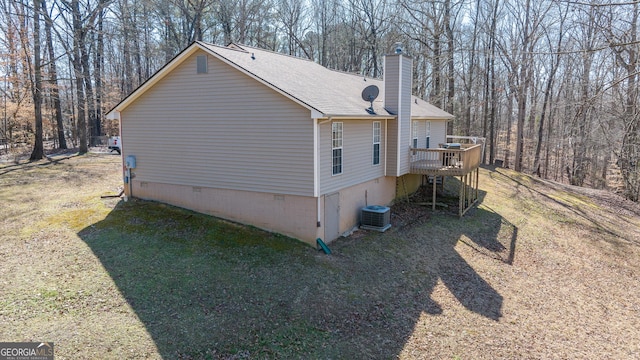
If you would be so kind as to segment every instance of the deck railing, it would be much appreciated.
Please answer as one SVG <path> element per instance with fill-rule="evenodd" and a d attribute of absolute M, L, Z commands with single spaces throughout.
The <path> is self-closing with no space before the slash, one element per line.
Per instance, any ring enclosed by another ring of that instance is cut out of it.
<path fill-rule="evenodd" d="M 410 172 L 414 174 L 435 175 L 443 175 L 458 176 L 465 175 L 476 169 L 480 165 L 482 153 L 482 144 L 461 144 L 461 149 L 439 148 L 431 148 L 427 149 L 415 148 L 410 148 L 411 163 L 410 168 Z"/>

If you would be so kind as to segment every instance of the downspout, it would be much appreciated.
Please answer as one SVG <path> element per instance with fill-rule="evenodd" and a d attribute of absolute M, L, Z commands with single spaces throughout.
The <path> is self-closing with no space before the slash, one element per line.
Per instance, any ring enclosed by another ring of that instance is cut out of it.
<path fill-rule="evenodd" d="M 320 197 L 318 196 L 316 197 L 317 207 L 317 213 L 316 211 L 317 216 L 317 220 L 316 227 L 319 228 L 321 227 L 321 217 L 320 219 L 321 206 Z"/>
<path fill-rule="evenodd" d="M 384 140 L 384 157 L 385 161 L 384 166 L 384 174 L 385 178 L 387 176 L 387 172 L 388 154 L 387 155 L 388 150 L 387 146 L 388 142 L 387 143 L 388 135 L 387 128 L 388 119 L 385 118 Z"/>
<path fill-rule="evenodd" d="M 320 164 L 319 157 L 320 135 L 320 131 L 319 126 L 327 122 L 331 121 L 331 117 L 323 121 L 319 120 L 325 116 L 319 112 L 312 111 L 311 115 L 313 120 L 313 143 L 314 158 L 313 162 L 314 170 L 314 196 L 316 199 L 316 227 L 319 228 L 322 226 L 321 217 L 321 210 L 320 187 L 320 170 L 319 168 Z"/>
<path fill-rule="evenodd" d="M 316 227 L 319 228 L 321 227 L 321 216 L 320 218 L 321 207 L 319 193 L 319 171 L 318 167 L 319 163 L 318 155 L 319 135 L 319 122 L 318 118 L 313 118 L 313 148 L 314 184 L 314 196 L 316 199 L 317 206 L 316 211 Z"/>
<path fill-rule="evenodd" d="M 398 97 L 397 126 L 398 130 L 397 137 L 396 175 L 398 177 L 400 176 L 401 162 L 402 136 L 402 132 L 403 118 L 401 121 L 401 115 L 403 114 L 402 107 L 402 97 L 403 81 L 402 74 L 403 68 L 402 55 L 399 59 L 398 84 Z"/>

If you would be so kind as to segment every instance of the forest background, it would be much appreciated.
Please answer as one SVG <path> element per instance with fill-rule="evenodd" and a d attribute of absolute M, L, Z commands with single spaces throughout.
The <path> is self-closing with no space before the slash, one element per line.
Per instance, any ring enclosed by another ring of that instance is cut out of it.
<path fill-rule="evenodd" d="M 413 58 L 414 94 L 455 115 L 456 120 L 449 129 L 450 134 L 487 137 L 484 163 L 500 161 L 507 167 L 573 185 L 615 189 L 636 202 L 640 194 L 639 72 L 640 64 L 638 31 L 639 1 L 491 0 L 302 0 L 0 0 L 0 77 L 3 109 L 0 127 L 0 153 L 30 152 L 32 161 L 42 158 L 46 147 L 62 149 L 75 148 L 81 153 L 119 131 L 117 123 L 105 119 L 105 113 L 196 39 L 222 45 L 234 42 L 311 59 L 329 68 L 374 77 L 382 77 L 382 56 L 393 51 L 395 43 L 402 43 L 405 53 Z"/>

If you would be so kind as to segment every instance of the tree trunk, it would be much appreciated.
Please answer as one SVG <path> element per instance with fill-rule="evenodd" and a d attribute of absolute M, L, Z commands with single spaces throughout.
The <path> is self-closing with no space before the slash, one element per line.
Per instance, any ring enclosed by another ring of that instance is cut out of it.
<path fill-rule="evenodd" d="M 591 71 L 593 63 L 593 53 L 584 55 L 582 63 L 583 71 L 581 82 L 581 92 L 580 106 L 573 125 L 573 133 L 575 136 L 573 147 L 573 154 L 572 169 L 570 179 L 570 184 L 578 186 L 583 186 L 585 180 L 587 175 L 588 166 L 587 151 L 587 145 L 590 135 L 590 125 L 592 109 L 591 99 Z M 593 34 L 589 33 L 588 37 L 590 40 Z"/>
<path fill-rule="evenodd" d="M 626 122 L 622 145 L 621 158 L 621 171 L 625 184 L 625 196 L 632 201 L 638 201 L 640 197 L 640 136 L 638 108 L 638 96 L 637 81 L 638 57 L 634 44 L 628 49 L 629 57 L 627 68 L 627 95 L 625 111 L 625 116 Z M 631 25 L 631 43 L 636 44 L 637 38 L 639 11 L 637 2 L 633 4 L 633 15 Z"/>
<path fill-rule="evenodd" d="M 490 50 L 486 48 L 485 52 L 485 56 L 484 60 L 485 64 L 485 70 L 483 92 L 483 106 L 482 129 L 482 136 L 486 139 L 488 136 L 488 128 L 489 108 L 489 104 L 492 100 L 489 92 L 490 76 L 489 64 L 490 62 Z M 483 164 L 486 164 L 487 151 L 483 151 L 483 157 L 481 160 Z"/>
<path fill-rule="evenodd" d="M 438 107 L 442 107 L 441 86 L 441 77 L 442 77 L 440 65 L 441 57 L 440 34 L 441 33 L 439 29 L 434 29 L 433 50 L 433 75 L 432 73 L 433 81 L 433 85 L 431 97 L 433 104 Z"/>
<path fill-rule="evenodd" d="M 545 149 L 544 166 L 544 172 L 542 176 L 543 178 L 548 179 L 549 177 L 549 173 L 551 149 L 555 147 L 559 146 L 558 142 L 553 140 L 552 136 L 554 133 L 553 131 L 555 124 L 554 118 L 555 120 L 558 116 L 557 115 L 557 109 L 551 109 L 549 116 L 549 123 L 547 127 L 547 145 Z M 556 158 L 557 156 L 557 150 L 556 153 Z M 557 177 L 554 179 L 557 180 Z"/>
<path fill-rule="evenodd" d="M 57 131 L 58 148 L 63 149 L 67 149 L 62 112 L 57 73 L 57 69 L 52 36 L 52 20 L 48 13 L 46 5 L 46 0 L 41 0 L 43 14 L 45 18 L 45 30 L 48 54 L 51 90 L 51 96 L 54 107 Z"/>
<path fill-rule="evenodd" d="M 39 160 L 44 157 L 43 136 L 42 111 L 42 80 L 40 46 L 40 16 L 39 16 L 41 9 L 40 0 L 33 0 L 33 10 L 34 14 L 33 18 L 34 60 L 34 76 L 35 80 L 32 87 L 35 116 L 35 138 L 34 147 L 30 157 L 30 161 Z"/>
<path fill-rule="evenodd" d="M 94 98 L 93 88 L 90 71 L 90 57 L 85 45 L 80 48 L 81 54 L 82 79 L 84 83 L 86 94 L 86 103 L 87 107 L 86 111 L 87 115 L 91 139 L 90 140 L 91 146 L 95 146 L 96 137 L 100 135 L 100 129 L 97 128 L 95 120 L 96 116 L 96 110 Z"/>
<path fill-rule="evenodd" d="M 553 85 L 556 73 L 560 60 L 560 54 L 563 36 L 563 29 L 564 17 L 563 17 L 560 28 L 556 50 L 555 61 L 552 57 L 551 64 L 551 69 L 544 95 L 543 106 L 542 106 L 540 122 L 538 128 L 538 137 L 535 151 L 533 167 L 533 173 L 539 177 L 541 177 L 540 155 L 542 147 L 545 122 L 545 118 L 547 111 L 547 107 L 552 96 Z M 547 138 L 547 142 L 551 139 Z"/>
<path fill-rule="evenodd" d="M 124 0 L 122 6 L 121 13 L 122 11 L 122 23 L 124 34 L 123 33 L 122 45 L 123 67 L 122 72 L 121 83 L 122 95 L 125 96 L 129 95 L 132 91 L 133 75 L 132 71 L 133 67 L 131 61 L 131 42 L 130 37 L 134 36 L 129 13 L 130 10 L 128 5 L 128 1 Z"/>
<path fill-rule="evenodd" d="M 518 93 L 517 99 L 518 107 L 517 121 L 516 138 L 516 143 L 515 164 L 514 169 L 517 171 L 522 171 L 523 156 L 524 148 L 524 124 L 526 115 L 527 103 L 527 95 L 528 83 L 525 79 L 525 81 Z M 526 70 L 523 69 L 519 75 L 526 77 Z"/>
<path fill-rule="evenodd" d="M 74 34 L 74 44 L 73 65 L 75 76 L 77 100 L 77 127 L 79 146 L 79 153 L 83 154 L 88 152 L 87 135 L 87 127 L 85 109 L 85 99 L 83 79 L 82 60 L 81 56 L 82 52 L 81 50 L 84 46 L 84 39 L 85 35 L 82 26 L 82 22 L 79 4 L 79 0 L 71 0 Z"/>
<path fill-rule="evenodd" d="M 489 143 L 489 164 L 493 164 L 495 159 L 495 133 L 496 111 L 497 104 L 496 87 L 495 64 L 495 59 L 496 53 L 495 49 L 496 45 L 496 28 L 499 0 L 496 0 L 493 10 L 490 40 L 490 61 L 489 66 L 491 86 L 491 92 L 490 90 L 491 98 L 490 120 Z"/>
<path fill-rule="evenodd" d="M 512 124 L 513 124 L 512 120 L 513 102 L 514 98 L 513 91 L 510 91 L 508 95 L 507 108 L 507 133 L 505 153 L 504 160 L 504 167 L 509 169 L 510 165 L 510 151 L 512 132 Z"/>
<path fill-rule="evenodd" d="M 222 28 L 224 45 L 227 45 L 233 42 L 232 26 L 231 11 L 233 10 L 228 8 L 232 5 L 227 1 L 220 1 L 218 7 L 217 14 L 217 19 L 220 24 Z"/>
<path fill-rule="evenodd" d="M 136 81 L 132 88 L 136 88 L 144 81 L 143 74 L 142 57 L 140 44 L 139 39 L 138 32 L 136 32 L 132 38 L 133 40 L 133 46 L 135 63 L 136 75 Z M 138 8 L 136 3 L 134 10 L 132 21 L 132 28 L 136 28 L 140 26 L 138 22 Z M 199 37 L 195 40 L 202 41 L 201 35 L 202 36 L 200 27 L 198 25 L 197 31 L 199 32 Z"/>
<path fill-rule="evenodd" d="M 94 127 L 96 130 L 98 136 L 102 135 L 102 117 L 103 113 L 102 104 L 102 95 L 103 91 L 102 86 L 102 74 L 104 46 L 103 21 L 104 17 L 104 10 L 100 9 L 98 16 L 96 44 L 96 51 L 94 57 L 94 71 L 95 93 L 95 104 Z M 103 3 L 105 0 L 101 0 Z"/>
<path fill-rule="evenodd" d="M 463 135 L 470 136 L 471 126 L 471 105 L 473 97 L 472 92 L 474 82 L 475 60 L 476 53 L 477 31 L 479 24 L 480 0 L 477 0 L 476 5 L 476 10 L 475 19 L 473 25 L 473 32 L 471 48 L 470 54 L 470 58 L 468 78 L 466 85 L 466 103 L 465 110 Z"/>
<path fill-rule="evenodd" d="M 518 90 L 517 97 L 518 109 L 516 139 L 516 156 L 514 169 L 517 171 L 522 171 L 523 156 L 524 148 L 524 126 L 527 108 L 527 96 L 531 80 L 531 72 L 529 67 L 532 65 L 530 61 L 531 55 L 524 50 L 529 48 L 530 42 L 530 31 L 529 27 L 530 17 L 530 8 L 531 0 L 527 0 L 525 6 L 525 16 L 524 29 L 521 60 L 519 65 L 520 69 L 519 73 L 521 85 Z"/>
<path fill-rule="evenodd" d="M 447 65 L 448 71 L 447 75 L 448 83 L 448 87 L 446 103 L 446 111 L 454 115 L 455 82 L 454 48 L 454 36 L 452 27 L 451 6 L 451 0 L 445 0 L 444 8 L 445 7 L 444 21 L 447 39 Z M 453 135 L 453 122 L 448 122 L 447 131 L 447 135 Z"/>

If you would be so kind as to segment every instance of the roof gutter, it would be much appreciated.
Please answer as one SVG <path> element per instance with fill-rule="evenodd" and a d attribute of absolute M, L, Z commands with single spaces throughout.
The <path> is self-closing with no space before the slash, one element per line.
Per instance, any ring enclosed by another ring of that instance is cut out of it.
<path fill-rule="evenodd" d="M 387 119 L 392 120 L 397 119 L 397 115 L 326 115 L 325 119 L 332 120 L 380 120 Z"/>
<path fill-rule="evenodd" d="M 454 119 L 454 117 L 443 117 L 423 116 L 413 116 L 412 114 L 411 119 L 414 120 L 425 120 L 434 121 L 432 120 L 441 121 L 453 121 Z"/>

